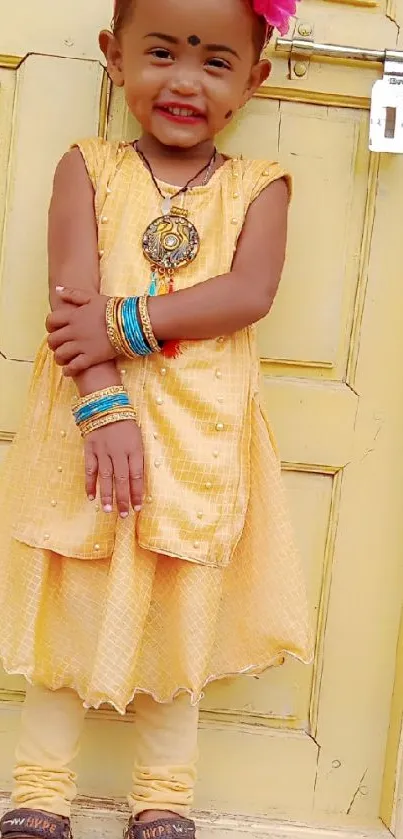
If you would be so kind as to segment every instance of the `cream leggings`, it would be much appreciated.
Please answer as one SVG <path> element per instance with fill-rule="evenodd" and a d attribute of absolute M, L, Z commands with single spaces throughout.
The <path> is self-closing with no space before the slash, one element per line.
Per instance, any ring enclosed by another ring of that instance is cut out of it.
<path fill-rule="evenodd" d="M 42 810 L 63 816 L 69 816 L 72 802 L 76 795 L 76 776 L 71 770 L 71 763 L 77 755 L 86 712 L 77 694 L 70 690 L 51 691 L 37 686 L 28 688 L 26 701 L 22 716 L 22 727 L 20 741 L 17 749 L 13 793 L 13 807 L 23 807 Z M 197 747 L 198 706 L 191 706 L 188 695 L 182 695 L 170 704 L 158 704 L 150 696 L 139 694 L 135 700 L 136 750 L 131 792 L 128 799 L 133 816 L 147 810 L 169 810 L 187 817 L 192 806 L 196 773 Z"/>

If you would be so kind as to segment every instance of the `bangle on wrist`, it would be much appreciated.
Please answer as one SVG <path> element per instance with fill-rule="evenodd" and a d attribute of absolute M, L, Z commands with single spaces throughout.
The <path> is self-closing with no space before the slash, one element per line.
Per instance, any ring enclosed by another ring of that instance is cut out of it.
<path fill-rule="evenodd" d="M 75 400 L 72 409 L 74 418 L 83 438 L 93 431 L 110 424 L 126 420 L 137 420 L 137 415 L 135 409 L 131 406 L 128 394 L 123 386 L 113 386 L 95 392 L 85 397 Z"/>
<path fill-rule="evenodd" d="M 106 324 L 108 337 L 116 355 L 124 355 L 130 358 L 135 358 L 161 352 L 161 347 L 154 334 L 148 311 L 148 294 L 140 297 L 116 298 L 109 298 L 106 309 Z"/>
<path fill-rule="evenodd" d="M 153 353 L 160 353 L 162 348 L 155 337 L 150 318 L 148 308 L 148 300 L 149 296 L 146 294 L 139 297 L 138 308 L 141 325 L 144 336 Z"/>

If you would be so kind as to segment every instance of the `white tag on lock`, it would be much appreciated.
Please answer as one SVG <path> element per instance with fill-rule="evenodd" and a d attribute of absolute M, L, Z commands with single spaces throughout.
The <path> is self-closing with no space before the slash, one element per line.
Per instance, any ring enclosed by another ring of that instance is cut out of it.
<path fill-rule="evenodd" d="M 372 152 L 383 152 L 403 154 L 403 75 L 385 75 L 383 79 L 376 81 L 373 87 L 370 120 L 370 140 L 369 147 Z"/>

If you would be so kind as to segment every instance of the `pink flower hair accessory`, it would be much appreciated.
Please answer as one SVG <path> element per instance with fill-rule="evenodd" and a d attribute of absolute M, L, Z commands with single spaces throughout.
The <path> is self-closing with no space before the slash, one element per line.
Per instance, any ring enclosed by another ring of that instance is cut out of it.
<path fill-rule="evenodd" d="M 252 0 L 252 7 L 255 12 L 265 18 L 268 25 L 277 28 L 281 35 L 285 35 L 288 31 L 290 18 L 296 14 L 296 10 L 297 0 Z"/>

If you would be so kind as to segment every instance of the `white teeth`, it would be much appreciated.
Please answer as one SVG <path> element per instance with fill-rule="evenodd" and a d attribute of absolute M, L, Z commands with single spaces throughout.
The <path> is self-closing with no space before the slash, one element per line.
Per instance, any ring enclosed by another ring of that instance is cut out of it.
<path fill-rule="evenodd" d="M 168 110 L 171 114 L 179 116 L 184 116 L 186 117 L 195 115 L 194 111 L 192 111 L 188 109 L 176 107 L 169 107 Z"/>

